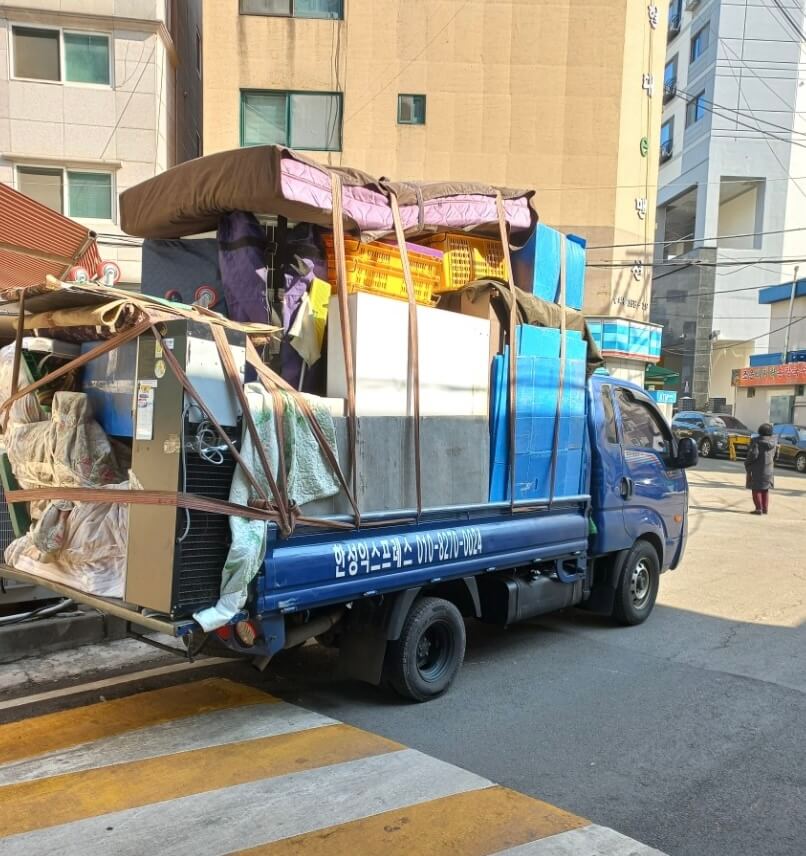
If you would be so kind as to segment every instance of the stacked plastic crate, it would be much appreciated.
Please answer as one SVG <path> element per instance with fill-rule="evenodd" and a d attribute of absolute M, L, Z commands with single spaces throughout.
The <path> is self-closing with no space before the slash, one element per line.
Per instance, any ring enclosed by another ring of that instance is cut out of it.
<path fill-rule="evenodd" d="M 575 496 L 582 493 L 587 451 L 586 418 L 586 368 L 587 346 L 579 331 L 566 331 L 564 363 L 561 371 L 561 333 L 558 329 L 524 326 L 518 328 L 516 337 L 517 377 L 515 407 L 514 500 L 544 500 L 550 497 Z M 585 249 L 581 239 L 565 236 L 541 223 L 526 246 L 513 254 L 513 273 L 517 284 L 544 300 L 559 302 L 561 294 L 560 277 L 562 242 L 566 242 L 565 306 L 581 310 L 584 297 Z M 491 470 L 490 501 L 502 501 L 510 498 L 508 378 L 508 352 L 495 358 L 492 371 L 491 422 Z M 552 455 L 556 436 L 557 451 Z"/>

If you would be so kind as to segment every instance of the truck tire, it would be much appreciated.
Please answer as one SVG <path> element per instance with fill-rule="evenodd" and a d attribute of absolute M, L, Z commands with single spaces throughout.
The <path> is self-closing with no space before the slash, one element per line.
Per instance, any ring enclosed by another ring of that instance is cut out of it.
<path fill-rule="evenodd" d="M 627 555 L 616 589 L 612 616 L 620 625 L 633 626 L 643 623 L 650 615 L 654 607 L 659 587 L 660 565 L 657 553 L 653 546 L 644 540 L 638 540 Z"/>
<path fill-rule="evenodd" d="M 713 445 L 711 440 L 706 437 L 701 441 L 700 446 L 700 453 L 702 457 L 707 458 L 712 457 L 713 453 Z"/>
<path fill-rule="evenodd" d="M 386 657 L 385 670 L 388 684 L 402 697 L 419 702 L 428 701 L 444 693 L 452 683 L 463 661 L 466 641 L 464 621 L 461 614 L 455 605 L 444 599 L 424 596 L 416 601 L 407 615 L 399 638 L 389 644 Z"/>

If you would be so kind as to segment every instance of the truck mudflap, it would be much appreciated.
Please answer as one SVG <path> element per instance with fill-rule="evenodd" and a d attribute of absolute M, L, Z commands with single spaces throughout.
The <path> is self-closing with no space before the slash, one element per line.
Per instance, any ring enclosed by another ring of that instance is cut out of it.
<path fill-rule="evenodd" d="M 419 523 L 352 531 L 348 533 L 314 533 L 272 543 L 257 583 L 257 608 L 261 614 L 294 612 L 369 597 L 477 574 L 564 558 L 582 557 L 586 554 L 588 542 L 588 522 L 585 512 L 577 505 L 548 511 L 510 514 L 508 510 L 475 518 L 423 520 Z"/>

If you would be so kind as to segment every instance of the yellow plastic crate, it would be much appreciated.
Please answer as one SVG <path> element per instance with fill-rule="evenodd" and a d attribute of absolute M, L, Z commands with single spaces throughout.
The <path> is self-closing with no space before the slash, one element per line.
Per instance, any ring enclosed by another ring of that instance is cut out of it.
<path fill-rule="evenodd" d="M 347 260 L 347 285 L 348 293 L 354 293 L 358 291 L 377 293 L 389 297 L 402 300 L 407 300 L 407 291 L 402 272 L 396 272 L 391 269 L 386 269 L 354 260 Z M 434 282 L 426 281 L 412 273 L 416 302 L 425 305 L 430 305 L 432 301 Z M 337 277 L 335 264 L 328 263 L 328 276 L 334 291 Z"/>
<path fill-rule="evenodd" d="M 356 240 L 346 239 L 345 244 L 347 267 L 347 283 L 349 294 L 358 291 L 379 293 L 389 297 L 405 300 L 407 296 L 400 253 L 395 246 L 378 242 L 363 244 Z M 416 301 L 421 304 L 431 304 L 434 291 L 442 285 L 442 262 L 440 258 L 410 250 L 409 256 Z M 334 289 L 336 281 L 336 265 L 333 240 L 331 236 L 325 234 L 324 239 L 328 265 L 328 277 Z"/>
<path fill-rule="evenodd" d="M 503 249 L 501 242 L 458 233 L 443 233 L 421 239 L 421 243 L 443 252 L 443 280 L 441 285 L 435 289 L 435 293 L 456 291 L 469 282 L 489 277 L 507 279 L 507 272 Z"/>

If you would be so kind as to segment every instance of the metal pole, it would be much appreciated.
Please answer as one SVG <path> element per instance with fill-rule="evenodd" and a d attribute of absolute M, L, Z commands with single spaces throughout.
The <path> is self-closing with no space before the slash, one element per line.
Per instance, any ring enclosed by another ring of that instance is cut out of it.
<path fill-rule="evenodd" d="M 794 304 L 797 288 L 799 270 L 799 266 L 795 266 L 794 271 L 794 276 L 790 296 L 788 318 L 788 322 L 785 333 L 785 343 L 781 363 L 786 364 L 788 357 L 790 338 L 792 323 Z"/>

